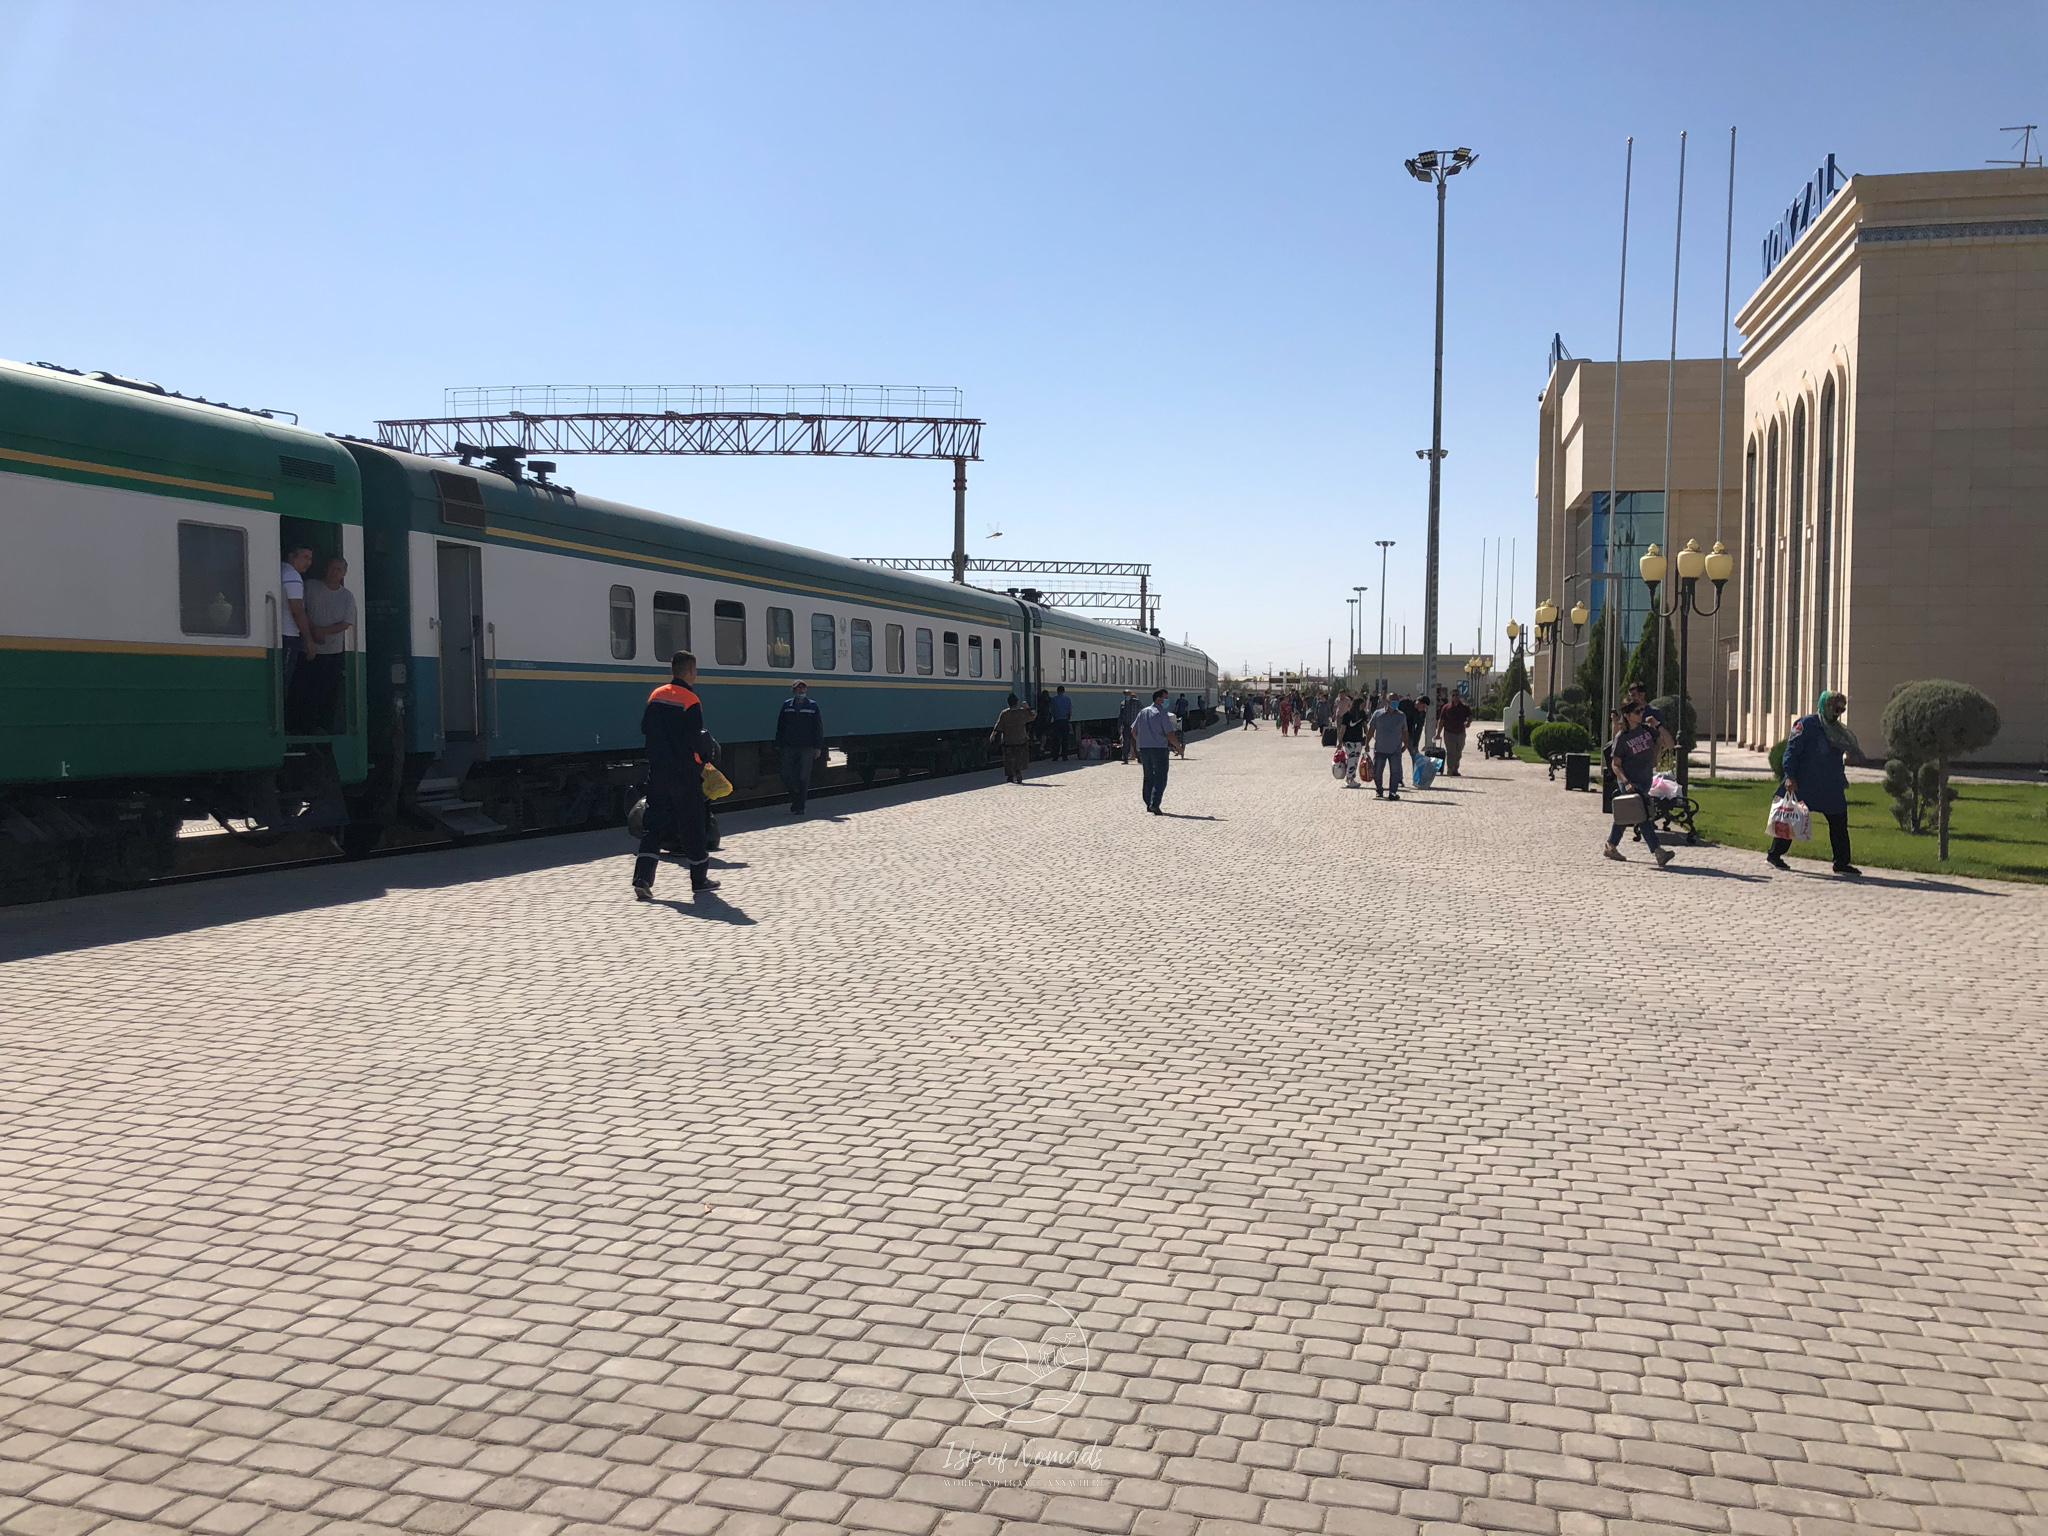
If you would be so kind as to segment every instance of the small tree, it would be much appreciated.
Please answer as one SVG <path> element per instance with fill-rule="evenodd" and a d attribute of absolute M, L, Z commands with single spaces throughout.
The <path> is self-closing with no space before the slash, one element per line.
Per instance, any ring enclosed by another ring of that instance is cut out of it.
<path fill-rule="evenodd" d="M 1607 728 L 1609 702 L 1605 688 L 1605 633 L 1606 615 L 1604 611 L 1588 633 L 1585 654 L 1573 674 L 1576 688 L 1586 700 L 1586 721 L 1589 732 L 1602 739 Z"/>
<path fill-rule="evenodd" d="M 1988 747 L 2003 725 L 1997 707 L 1986 695 L 1966 685 L 1940 679 L 1903 684 L 1893 694 L 1881 716 L 1888 752 L 1886 787 L 1892 787 L 1895 763 L 1912 771 L 1918 803 L 1933 798 L 1939 841 L 1938 856 L 1944 863 L 1949 856 L 1950 765 L 1955 759 Z M 1934 796 L 1921 796 L 1922 770 L 1929 766 L 1935 771 Z"/>
<path fill-rule="evenodd" d="M 1639 682 L 1651 698 L 1667 694 L 1675 696 L 1680 686 L 1676 640 L 1668 620 L 1663 623 L 1665 645 L 1663 675 L 1657 678 L 1658 617 L 1653 610 L 1647 613 L 1636 645 L 1628 660 L 1622 683 L 1624 689 Z"/>

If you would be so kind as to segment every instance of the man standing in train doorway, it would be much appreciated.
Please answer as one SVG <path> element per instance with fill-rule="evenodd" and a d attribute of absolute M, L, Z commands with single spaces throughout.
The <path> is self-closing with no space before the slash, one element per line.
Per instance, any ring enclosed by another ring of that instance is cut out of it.
<path fill-rule="evenodd" d="M 1163 814 L 1161 808 L 1169 771 L 1170 751 L 1182 745 L 1175 718 L 1166 705 L 1167 691 L 1160 688 L 1153 693 L 1151 706 L 1137 714 L 1132 724 L 1132 730 L 1143 772 L 1142 792 L 1147 810 L 1154 814 Z"/>
<path fill-rule="evenodd" d="M 822 715 L 818 705 L 808 697 L 807 683 L 800 680 L 793 684 L 791 697 L 782 703 L 774 737 L 779 750 L 781 778 L 790 795 L 792 815 L 804 814 L 808 791 L 815 767 L 825 751 Z"/>
<path fill-rule="evenodd" d="M 716 742 L 705 732 L 701 700 L 693 690 L 698 668 L 693 654 L 679 650 L 672 655 L 672 680 L 650 693 L 640 725 L 646 740 L 650 771 L 646 807 L 633 880 L 635 898 L 649 901 L 662 846 L 671 842 L 681 847 L 694 893 L 718 888 L 709 877 L 703 773 L 706 760 L 716 752 Z"/>

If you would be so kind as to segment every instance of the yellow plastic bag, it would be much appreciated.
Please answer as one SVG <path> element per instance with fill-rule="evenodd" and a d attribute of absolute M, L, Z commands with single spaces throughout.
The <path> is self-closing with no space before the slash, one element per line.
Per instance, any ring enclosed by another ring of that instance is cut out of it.
<path fill-rule="evenodd" d="M 730 780 L 714 765 L 708 763 L 703 766 L 702 783 L 706 798 L 713 801 L 721 800 L 733 794 L 734 787 Z"/>

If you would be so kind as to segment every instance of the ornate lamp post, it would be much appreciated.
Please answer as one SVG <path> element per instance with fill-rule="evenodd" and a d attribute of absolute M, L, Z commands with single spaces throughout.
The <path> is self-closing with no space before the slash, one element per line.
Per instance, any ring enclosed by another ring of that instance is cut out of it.
<path fill-rule="evenodd" d="M 1654 542 L 1639 562 L 1639 571 L 1649 591 L 1650 609 L 1660 623 L 1676 615 L 1680 622 L 1680 681 L 1677 735 L 1680 740 L 1678 758 L 1680 787 L 1689 793 L 1689 755 L 1683 744 L 1687 708 L 1689 648 L 1689 618 L 1694 612 L 1705 618 L 1718 614 L 1726 582 L 1732 577 L 1734 561 L 1718 539 L 1710 553 L 1701 554 L 1696 540 L 1690 540 L 1678 556 L 1679 591 L 1675 602 L 1668 609 L 1659 603 L 1658 588 L 1665 578 L 1668 561 Z M 1713 608 L 1698 607 L 1696 583 L 1704 575 L 1716 589 Z"/>
<path fill-rule="evenodd" d="M 1548 645 L 1551 657 L 1547 706 L 1554 715 L 1558 682 L 1557 675 L 1558 653 L 1557 632 L 1559 621 L 1559 609 L 1554 601 L 1546 599 L 1538 605 L 1535 615 L 1539 642 Z M 1572 609 L 1570 617 L 1575 627 L 1574 642 L 1575 646 L 1587 616 L 1587 609 L 1581 602 Z"/>
<path fill-rule="evenodd" d="M 1504 631 L 1511 644 L 1511 669 L 1515 662 L 1521 662 L 1524 668 L 1525 682 L 1523 692 L 1515 696 L 1518 700 L 1527 694 L 1526 679 L 1526 662 L 1522 638 L 1526 632 L 1519 622 L 1511 619 Z M 1515 726 L 1509 731 L 1510 741 L 1517 745 L 1521 745 L 1519 738 L 1521 725 L 1526 722 L 1526 706 L 1522 706 L 1525 712 L 1518 716 Z"/>
<path fill-rule="evenodd" d="M 1479 680 L 1489 669 L 1489 662 L 1476 654 L 1469 658 L 1463 669 L 1468 676 L 1468 703 L 1476 705 L 1478 701 L 1477 692 Z"/>

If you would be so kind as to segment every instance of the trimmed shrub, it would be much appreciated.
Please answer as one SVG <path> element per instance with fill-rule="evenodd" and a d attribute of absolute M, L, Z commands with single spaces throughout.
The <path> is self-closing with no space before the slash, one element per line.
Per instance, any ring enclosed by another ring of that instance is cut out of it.
<path fill-rule="evenodd" d="M 1546 722 L 1525 717 L 1515 728 L 1514 739 L 1518 745 L 1531 746 L 1534 732 L 1542 728 Z"/>
<path fill-rule="evenodd" d="M 1783 759 L 1789 743 L 1787 739 L 1781 739 L 1770 748 L 1768 758 L 1773 775 L 1782 777 L 1783 771 Z"/>
<path fill-rule="evenodd" d="M 1895 690 L 1884 711 L 1881 724 L 1888 750 L 1886 785 L 1890 791 L 1895 783 L 1912 791 L 1910 797 L 1894 792 L 1894 812 L 1904 826 L 1903 799 L 1916 825 L 1930 800 L 1936 813 L 1940 860 L 1949 857 L 1949 807 L 1955 797 L 1948 784 L 1951 761 L 1989 746 L 2003 726 L 1996 704 L 1977 689 L 1945 679 L 1905 683 Z M 1935 776 L 1932 795 L 1926 794 L 1925 773 L 1931 767 Z"/>
<path fill-rule="evenodd" d="M 1675 694 L 1654 698 L 1650 703 L 1664 723 L 1664 728 L 1672 733 L 1679 747 L 1690 750 L 1697 746 L 1697 733 L 1698 713 L 1696 704 L 1689 695 L 1686 699 L 1682 729 L 1679 719 L 1679 697 Z"/>
<path fill-rule="evenodd" d="M 1592 743 L 1590 735 L 1581 725 L 1567 721 L 1554 721 L 1537 726 L 1531 734 L 1530 745 L 1541 755 L 1548 758 L 1570 753 L 1590 753 Z"/>

